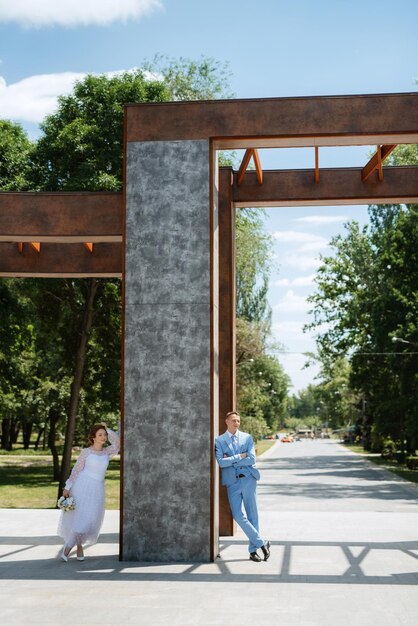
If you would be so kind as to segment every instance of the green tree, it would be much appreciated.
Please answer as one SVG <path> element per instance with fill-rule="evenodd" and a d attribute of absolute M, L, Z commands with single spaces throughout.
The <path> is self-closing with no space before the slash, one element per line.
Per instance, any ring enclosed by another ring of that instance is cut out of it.
<path fill-rule="evenodd" d="M 254 427 L 255 421 L 259 421 L 265 431 L 265 427 L 273 433 L 277 430 L 279 423 L 283 422 L 285 415 L 289 381 L 280 364 L 275 357 L 262 352 L 255 358 L 243 361 L 237 367 L 237 407 L 244 420 L 244 425 L 249 417 L 253 420 L 252 427 Z"/>
<path fill-rule="evenodd" d="M 237 301 L 236 306 L 237 316 L 252 322 L 266 322 L 270 325 L 271 317 L 271 311 L 267 301 L 268 279 L 270 271 L 271 245 L 271 238 L 265 231 L 262 212 L 251 209 L 243 209 L 237 213 L 236 230 L 236 271 Z"/>
<path fill-rule="evenodd" d="M 85 79 L 76 82 L 72 93 L 59 98 L 57 113 L 49 115 L 41 125 L 43 133 L 36 146 L 34 153 L 35 167 L 33 171 L 35 185 L 42 190 L 54 191 L 58 190 L 81 191 L 114 191 L 122 189 L 123 171 L 123 118 L 124 104 L 128 102 L 159 102 L 169 99 L 170 93 L 163 82 L 149 79 L 143 71 L 138 70 L 131 72 L 126 72 L 112 77 L 88 75 Z"/>
<path fill-rule="evenodd" d="M 20 425 L 20 418 L 26 408 L 28 395 L 32 387 L 30 381 L 31 365 L 33 361 L 33 331 L 25 304 L 20 298 L 15 288 L 16 282 L 11 279 L 0 281 L 0 416 L 2 420 L 2 448 L 10 450 L 15 443 Z"/>
<path fill-rule="evenodd" d="M 313 306 L 314 320 L 311 327 L 321 329 L 318 338 L 319 352 L 325 360 L 330 362 L 347 355 L 351 363 L 350 384 L 361 405 L 363 441 L 367 449 L 380 438 L 389 436 L 398 441 L 402 451 L 406 448 L 414 449 L 417 445 L 417 412 L 413 398 L 417 390 L 417 359 L 408 345 L 418 345 L 417 312 L 418 274 L 417 269 L 418 215 L 416 206 L 373 206 L 369 208 L 371 225 L 361 230 L 354 222 L 347 225 L 346 235 L 333 239 L 334 255 L 324 258 L 316 279 L 317 289 L 310 299 Z M 412 344 L 393 344 L 392 337 L 406 338 Z"/>
<path fill-rule="evenodd" d="M 144 64 L 144 70 L 157 80 L 161 81 L 169 91 L 171 100 L 208 100 L 233 97 L 233 93 L 228 88 L 231 76 L 228 63 L 219 61 L 210 57 L 201 57 L 198 61 L 188 58 L 181 57 L 180 59 L 170 58 L 165 55 L 156 55 L 152 61 Z"/>
<path fill-rule="evenodd" d="M 33 146 L 21 126 L 6 120 L 0 120 L 0 191 L 25 191 L 30 188 L 29 177 L 31 165 L 31 157 Z"/>

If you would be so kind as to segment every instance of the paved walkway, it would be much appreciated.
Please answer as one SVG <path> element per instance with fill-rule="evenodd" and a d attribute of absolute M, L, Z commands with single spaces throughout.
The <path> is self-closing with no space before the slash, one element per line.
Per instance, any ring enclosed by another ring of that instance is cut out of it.
<path fill-rule="evenodd" d="M 52 624 L 59 625 L 132 624 L 136 625 L 261 626 L 415 626 L 418 622 L 418 488 L 363 460 L 332 441 L 304 441 L 291 444 L 277 444 L 260 459 L 262 478 L 259 491 L 262 531 L 272 542 L 272 557 L 267 563 L 253 563 L 248 560 L 242 532 L 221 542 L 221 558 L 214 564 L 186 564 L 154 565 L 135 563 L 121 563 L 117 560 L 118 516 L 116 511 L 108 511 L 99 544 L 90 549 L 84 563 L 73 559 L 66 564 L 56 560 L 60 545 L 55 535 L 57 511 L 0 510 L 0 621 L 7 626 Z"/>

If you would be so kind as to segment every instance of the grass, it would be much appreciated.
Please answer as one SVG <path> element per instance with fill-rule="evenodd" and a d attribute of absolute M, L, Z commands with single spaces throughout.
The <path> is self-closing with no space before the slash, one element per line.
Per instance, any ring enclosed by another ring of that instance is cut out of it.
<path fill-rule="evenodd" d="M 48 448 L 44 449 L 40 448 L 36 450 L 32 447 L 25 449 L 21 446 L 14 446 L 11 451 L 0 449 L 0 456 L 6 457 L 9 456 L 13 457 L 16 456 L 29 456 L 31 457 L 42 456 L 50 458 L 51 454 Z M 58 449 L 60 456 L 62 453 L 63 446 L 60 446 Z"/>
<path fill-rule="evenodd" d="M 259 457 L 276 443 L 276 440 L 266 440 L 262 439 L 264 440 L 259 440 L 255 446 L 256 450 L 256 455 Z"/>
<path fill-rule="evenodd" d="M 11 453 L 1 454 L 0 459 L 0 508 L 30 508 L 51 509 L 55 508 L 58 487 L 58 483 L 52 479 L 52 460 L 50 455 L 40 454 L 33 451 L 29 452 L 22 449 Z M 111 459 L 106 475 L 106 509 L 119 509 L 120 459 Z M 257 455 L 260 456 L 274 444 L 276 440 L 260 440 L 256 446 Z M 74 462 L 79 454 L 73 455 Z"/>
<path fill-rule="evenodd" d="M 401 465 L 396 461 L 383 458 L 379 453 L 366 453 L 361 445 L 353 444 L 342 444 L 348 449 L 366 458 L 370 461 L 413 483 L 418 484 L 418 469 L 412 470 L 407 468 L 406 465 Z"/>
<path fill-rule="evenodd" d="M 56 502 L 58 483 L 52 480 L 52 461 L 38 458 L 21 458 L 8 456 L 0 459 L 0 508 L 30 508 L 53 509 Z M 119 473 L 120 463 L 118 459 L 112 459 L 106 475 L 106 509 L 119 509 Z"/>

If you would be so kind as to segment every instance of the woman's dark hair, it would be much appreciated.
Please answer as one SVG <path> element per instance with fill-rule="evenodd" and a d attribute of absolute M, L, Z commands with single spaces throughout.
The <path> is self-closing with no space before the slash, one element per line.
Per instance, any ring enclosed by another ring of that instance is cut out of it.
<path fill-rule="evenodd" d="M 96 424 L 92 426 L 91 426 L 89 430 L 88 437 L 88 445 L 90 446 L 94 444 L 94 440 L 98 431 L 102 429 L 107 433 L 107 431 L 106 427 L 102 424 Z"/>

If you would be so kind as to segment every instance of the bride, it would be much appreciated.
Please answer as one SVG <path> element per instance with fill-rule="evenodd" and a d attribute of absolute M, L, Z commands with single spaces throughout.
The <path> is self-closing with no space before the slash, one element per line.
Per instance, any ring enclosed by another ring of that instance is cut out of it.
<path fill-rule="evenodd" d="M 97 542 L 104 516 L 105 508 L 105 490 L 104 479 L 110 458 L 118 453 L 120 445 L 119 436 L 103 424 L 96 424 L 90 428 L 88 439 L 89 447 L 82 450 L 68 480 L 66 481 L 62 496 L 67 497 L 72 496 L 75 501 L 75 510 L 61 512 L 58 528 L 58 535 L 64 539 L 64 547 L 61 554 L 61 559 L 66 562 L 72 548 L 77 544 L 77 560 L 84 560 L 83 544 L 91 545 Z M 108 438 L 111 445 L 104 448 Z"/>

